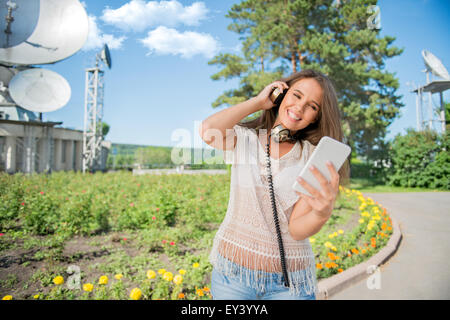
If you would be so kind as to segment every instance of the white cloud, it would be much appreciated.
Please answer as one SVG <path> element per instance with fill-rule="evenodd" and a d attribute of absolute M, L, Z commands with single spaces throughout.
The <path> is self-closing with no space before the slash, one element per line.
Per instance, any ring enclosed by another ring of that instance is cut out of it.
<path fill-rule="evenodd" d="M 89 31 L 87 40 L 82 49 L 84 51 L 94 50 L 102 48 L 105 43 L 108 45 L 109 49 L 120 49 L 124 40 L 127 38 L 123 36 L 121 37 L 116 37 L 110 34 L 104 34 L 98 26 L 97 23 L 97 18 L 94 16 L 88 15 L 89 25 Z"/>
<path fill-rule="evenodd" d="M 187 32 L 179 32 L 174 29 L 168 28 L 164 26 L 160 26 L 154 30 L 148 32 L 147 37 L 139 40 L 145 47 L 149 49 L 149 54 L 155 53 L 163 55 L 168 54 L 179 55 L 184 58 L 189 58 L 195 55 L 200 54 L 208 58 L 212 58 L 219 51 L 219 43 L 209 34 L 186 31 Z"/>
<path fill-rule="evenodd" d="M 105 22 L 126 31 L 143 31 L 151 27 L 162 26 L 174 27 L 178 25 L 195 26 L 199 25 L 200 20 L 205 19 L 208 10 L 203 2 L 195 2 L 189 6 L 184 6 L 179 2 L 175 0 L 171 1 L 152 1 L 146 2 L 142 0 L 132 0 L 117 9 L 106 8 L 103 12 L 101 19 Z"/>

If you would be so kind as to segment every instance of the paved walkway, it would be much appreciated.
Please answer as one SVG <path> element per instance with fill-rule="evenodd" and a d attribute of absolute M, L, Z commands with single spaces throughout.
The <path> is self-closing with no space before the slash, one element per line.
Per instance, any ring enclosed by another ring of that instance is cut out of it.
<path fill-rule="evenodd" d="M 399 223 L 403 238 L 398 250 L 390 260 L 380 267 L 379 280 L 379 290 L 375 281 L 376 274 L 368 275 L 369 277 L 357 283 L 330 297 L 328 299 L 353 300 L 410 299 L 450 299 L 450 268 L 448 267 L 450 254 L 450 192 L 429 192 L 427 193 L 363 193 L 364 197 L 370 197 L 384 207 L 393 218 Z"/>

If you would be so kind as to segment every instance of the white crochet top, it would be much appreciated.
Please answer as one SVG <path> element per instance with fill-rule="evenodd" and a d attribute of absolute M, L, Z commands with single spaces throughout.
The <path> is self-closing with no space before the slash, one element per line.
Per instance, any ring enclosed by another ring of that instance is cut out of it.
<path fill-rule="evenodd" d="M 277 277 L 272 274 L 276 272 L 279 276 L 277 281 L 281 282 L 282 270 L 267 176 L 266 147 L 261 144 L 255 130 L 236 125 L 233 127 L 237 136 L 236 148 L 224 152 L 225 163 L 232 164 L 231 172 L 230 195 L 226 215 L 215 236 L 209 260 L 215 269 L 228 276 L 246 280 L 247 285 L 262 290 Z M 290 151 L 278 159 L 270 158 L 274 193 L 280 227 L 284 246 L 286 263 L 290 285 L 290 292 L 297 294 L 301 292 L 308 294 L 317 293 L 317 288 L 314 255 L 308 238 L 300 241 L 294 240 L 288 230 L 288 223 L 294 205 L 300 197 L 291 187 L 315 147 L 310 142 L 303 140 L 303 148 L 298 140 Z"/>

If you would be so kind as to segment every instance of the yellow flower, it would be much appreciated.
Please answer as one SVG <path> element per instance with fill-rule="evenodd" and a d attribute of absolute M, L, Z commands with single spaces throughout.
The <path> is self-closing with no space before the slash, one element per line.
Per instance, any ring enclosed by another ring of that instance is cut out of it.
<path fill-rule="evenodd" d="M 329 234 L 328 236 L 331 240 L 334 236 L 334 234 Z"/>
<path fill-rule="evenodd" d="M 106 285 L 108 282 L 108 278 L 105 274 L 103 277 L 102 275 L 99 279 L 99 282 L 97 283 L 104 285 Z"/>
<path fill-rule="evenodd" d="M 338 231 L 339 234 L 343 234 L 345 232 L 341 229 L 339 230 Z"/>
<path fill-rule="evenodd" d="M 39 294 L 37 294 L 33 296 L 34 299 L 38 299 L 39 298 Z"/>
<path fill-rule="evenodd" d="M 173 279 L 173 274 L 170 272 L 165 272 L 163 275 L 163 279 L 167 281 L 172 281 Z"/>
<path fill-rule="evenodd" d="M 62 276 L 58 276 L 53 279 L 53 283 L 57 285 L 60 285 L 64 283 L 64 278 Z"/>
<path fill-rule="evenodd" d="M 155 271 L 151 270 L 148 270 L 147 273 L 147 278 L 149 279 L 153 279 L 157 276 L 156 275 Z"/>
<path fill-rule="evenodd" d="M 91 283 L 87 283 L 83 285 L 83 290 L 87 292 L 91 292 L 93 289 L 93 284 Z"/>
<path fill-rule="evenodd" d="M 162 275 L 163 274 L 167 271 L 164 269 L 159 269 L 158 272 L 158 274 Z"/>
<path fill-rule="evenodd" d="M 370 213 L 368 211 L 364 211 L 360 214 L 364 217 L 370 217 Z"/>
<path fill-rule="evenodd" d="M 115 277 L 116 280 L 121 280 L 123 276 L 123 274 L 116 274 Z"/>
<path fill-rule="evenodd" d="M 370 230 L 374 227 L 376 223 L 375 220 L 370 220 L 368 224 L 368 229 Z"/>
<path fill-rule="evenodd" d="M 3 297 L 2 300 L 11 300 L 14 298 L 10 295 L 7 295 Z"/>
<path fill-rule="evenodd" d="M 337 249 L 334 245 L 332 248 L 331 246 L 331 250 L 335 251 L 336 253 Z"/>
<path fill-rule="evenodd" d="M 311 237 L 310 239 L 309 237 L 309 242 L 312 243 L 316 242 L 315 241 L 315 239 Z"/>
<path fill-rule="evenodd" d="M 177 285 L 181 284 L 183 281 L 183 277 L 181 275 L 177 275 L 173 278 L 173 282 Z"/>
<path fill-rule="evenodd" d="M 360 224 L 364 223 L 365 220 L 364 219 L 360 219 L 358 220 Z"/>
<path fill-rule="evenodd" d="M 177 272 L 180 272 L 178 273 L 182 275 L 186 274 L 186 270 L 185 269 L 181 269 Z"/>
<path fill-rule="evenodd" d="M 367 201 L 369 205 L 373 205 L 374 203 L 373 199 L 369 197 L 368 196 Z"/>
<path fill-rule="evenodd" d="M 333 234 L 333 237 L 337 237 L 338 235 L 337 231 L 336 233 L 335 231 Z"/>
<path fill-rule="evenodd" d="M 142 291 L 138 288 L 133 288 L 135 289 L 132 289 L 130 294 L 130 298 L 134 300 L 138 300 L 140 299 L 142 295 Z"/>
<path fill-rule="evenodd" d="M 198 268 L 199 267 L 199 263 L 197 262 L 195 263 L 193 263 L 192 267 L 194 268 Z"/>
<path fill-rule="evenodd" d="M 327 241 L 327 242 L 324 243 L 324 246 L 328 248 L 331 248 L 333 246 L 332 243 Z"/>

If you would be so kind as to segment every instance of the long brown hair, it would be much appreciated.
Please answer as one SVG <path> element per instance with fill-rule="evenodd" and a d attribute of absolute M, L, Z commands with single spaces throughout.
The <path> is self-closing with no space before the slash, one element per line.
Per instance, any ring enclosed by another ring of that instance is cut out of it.
<path fill-rule="evenodd" d="M 336 140 L 343 142 L 343 134 L 341 124 L 341 115 L 338 106 L 337 95 L 333 83 L 326 75 L 311 69 L 306 69 L 299 72 L 294 73 L 287 77 L 279 80 L 286 83 L 290 87 L 299 80 L 306 78 L 311 78 L 317 80 L 323 91 L 322 104 L 319 112 L 318 119 L 307 127 L 296 132 L 293 137 L 300 142 L 303 150 L 303 140 L 307 140 L 316 147 L 320 140 L 324 136 L 328 136 Z M 271 130 L 276 120 L 281 102 L 272 108 L 267 110 L 263 110 L 261 116 L 253 120 L 245 122 L 240 121 L 238 125 L 248 128 L 255 129 L 258 136 L 260 129 Z M 349 185 L 350 175 L 350 164 L 348 158 L 338 172 L 340 176 L 340 185 Z"/>

